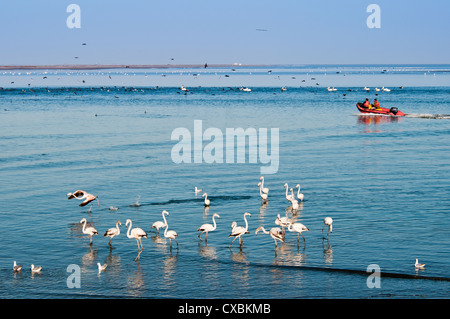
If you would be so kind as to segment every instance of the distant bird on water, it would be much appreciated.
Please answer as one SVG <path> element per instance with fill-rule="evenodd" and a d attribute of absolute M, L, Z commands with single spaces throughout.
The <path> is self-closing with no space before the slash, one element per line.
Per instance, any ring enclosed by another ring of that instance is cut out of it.
<path fill-rule="evenodd" d="M 100 207 L 98 196 L 95 196 L 86 192 L 81 190 L 78 190 L 73 193 L 69 193 L 67 194 L 68 198 L 68 200 L 75 198 L 79 200 L 85 199 L 84 200 L 79 206 L 83 207 L 90 203 L 91 203 L 90 210 L 89 208 L 89 212 L 90 214 L 93 204 L 92 202 L 96 199 L 97 199 L 98 205 Z"/>
<path fill-rule="evenodd" d="M 425 264 L 421 263 L 418 262 L 418 259 L 416 259 L 415 262 L 415 268 L 418 269 L 423 269 L 425 268 Z"/>
<path fill-rule="evenodd" d="M 15 272 L 20 272 L 22 270 L 22 266 L 21 265 L 17 265 L 16 261 L 14 261 L 13 270 Z"/>
<path fill-rule="evenodd" d="M 33 263 L 31 266 L 31 272 L 34 273 L 40 273 L 42 269 L 42 266 L 35 267 Z"/>

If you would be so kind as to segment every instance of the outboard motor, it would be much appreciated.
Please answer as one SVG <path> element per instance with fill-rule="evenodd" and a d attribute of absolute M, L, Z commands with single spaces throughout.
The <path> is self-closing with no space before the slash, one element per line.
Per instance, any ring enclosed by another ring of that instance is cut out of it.
<path fill-rule="evenodd" d="M 390 110 L 391 113 L 395 115 L 397 114 L 398 110 L 398 108 L 396 107 L 391 107 Z"/>

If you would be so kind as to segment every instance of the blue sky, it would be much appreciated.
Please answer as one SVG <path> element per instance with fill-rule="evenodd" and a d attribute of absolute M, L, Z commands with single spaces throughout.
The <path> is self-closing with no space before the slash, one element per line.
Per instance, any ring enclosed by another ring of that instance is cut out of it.
<path fill-rule="evenodd" d="M 279 0 L 275 1 L 231 0 L 224 1 L 208 0 L 131 0 L 125 1 L 65 0 L 27 1 L 0 1 L 0 25 L 2 32 L 0 54 L 0 65 L 27 64 L 145 64 L 235 63 L 250 64 L 379 64 L 450 63 L 450 24 L 448 17 L 450 10 L 450 0 L 417 1 L 402 1 L 323 0 L 311 1 Z M 67 14 L 66 9 L 71 2 L 81 7 L 81 29 L 69 29 L 66 24 Z M 369 15 L 366 11 L 367 6 L 373 3 L 381 7 L 381 29 L 368 29 L 366 22 Z"/>

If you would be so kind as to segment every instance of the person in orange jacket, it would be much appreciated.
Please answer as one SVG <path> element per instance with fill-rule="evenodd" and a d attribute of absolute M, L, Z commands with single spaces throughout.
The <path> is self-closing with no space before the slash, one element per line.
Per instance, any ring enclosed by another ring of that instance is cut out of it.
<path fill-rule="evenodd" d="M 363 107 L 366 108 L 370 109 L 371 106 L 367 97 L 364 103 L 363 102 Z"/>
<path fill-rule="evenodd" d="M 380 104 L 377 100 L 378 99 L 374 99 L 374 104 L 372 105 L 376 108 L 375 109 L 380 111 L 382 110 Z"/>

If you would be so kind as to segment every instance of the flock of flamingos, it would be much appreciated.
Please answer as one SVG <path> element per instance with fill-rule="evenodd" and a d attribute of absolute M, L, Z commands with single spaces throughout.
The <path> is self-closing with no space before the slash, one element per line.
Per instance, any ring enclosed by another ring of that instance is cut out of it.
<path fill-rule="evenodd" d="M 286 216 L 282 217 L 278 213 L 275 223 L 278 227 L 273 227 L 268 231 L 262 226 L 256 229 L 255 234 L 262 232 L 271 236 L 275 242 L 275 252 L 276 254 L 277 241 L 285 242 L 285 228 L 292 232 L 296 232 L 298 241 L 301 234 L 305 244 L 305 238 L 301 232 L 310 231 L 306 226 L 298 222 L 293 222 L 286 211 Z M 138 254 L 134 261 L 138 261 L 143 250 L 141 238 L 147 238 L 147 233 L 142 229 L 137 227 L 133 228 L 131 219 L 126 219 L 127 237 L 136 239 L 138 249 Z M 245 222 L 245 226 L 238 226 L 235 220 L 231 225 L 231 232 L 229 237 L 233 237 L 229 249 L 238 237 L 241 251 L 242 250 L 244 234 L 249 234 L 247 217 L 252 215 L 246 211 L 243 216 Z M 178 235 L 176 231 L 170 230 L 166 217 L 170 215 L 165 209 L 162 213 L 163 221 L 155 221 L 152 226 L 158 233 L 160 229 L 165 228 L 164 233 L 164 237 L 170 239 L 170 249 L 172 249 L 172 238 L 175 242 L 178 250 L 179 245 L 176 239 Z M 85 206 L 91 203 L 89 214 L 92 208 L 93 203 L 96 199 L 100 207 L 99 198 L 82 190 L 78 190 L 74 192 L 66 194 L 68 199 L 73 199 L 84 200 L 79 206 Z M 286 198 L 290 203 L 290 208 L 293 215 L 299 208 L 299 201 L 303 201 L 304 196 L 300 191 L 300 184 L 296 186 L 298 190 L 296 198 L 291 187 L 289 195 L 288 190 L 288 184 L 284 184 L 286 191 Z M 206 243 L 207 239 L 208 233 L 216 230 L 216 219 L 221 217 L 215 212 L 212 217 L 213 224 L 206 223 L 200 226 L 197 230 L 199 233 L 198 238 Z M 98 235 L 98 230 L 91 226 L 88 227 L 86 217 L 79 222 L 82 224 L 82 232 L 90 237 L 90 246 L 93 242 L 93 236 Z M 112 239 L 120 234 L 121 221 L 117 221 L 115 227 L 109 229 L 104 233 L 104 237 L 110 237 L 109 244 L 110 248 Z M 269 188 L 264 187 L 264 178 L 262 175 L 258 184 L 261 198 L 264 203 L 268 201 Z M 325 227 L 328 227 L 327 239 L 332 229 L 332 225 L 333 221 L 331 217 L 325 217 L 322 232 L 323 233 Z M 211 203 L 207 197 L 207 193 L 203 193 L 204 203 L 204 207 L 209 207 Z M 108 265 L 97 264 L 99 272 L 104 271 Z M 20 272 L 22 267 L 14 262 L 14 272 Z M 32 272 L 40 272 L 43 267 L 36 267 L 32 266 Z M 203 191 L 195 187 L 194 194 L 198 194 Z M 203 240 L 201 236 L 205 234 Z"/>

